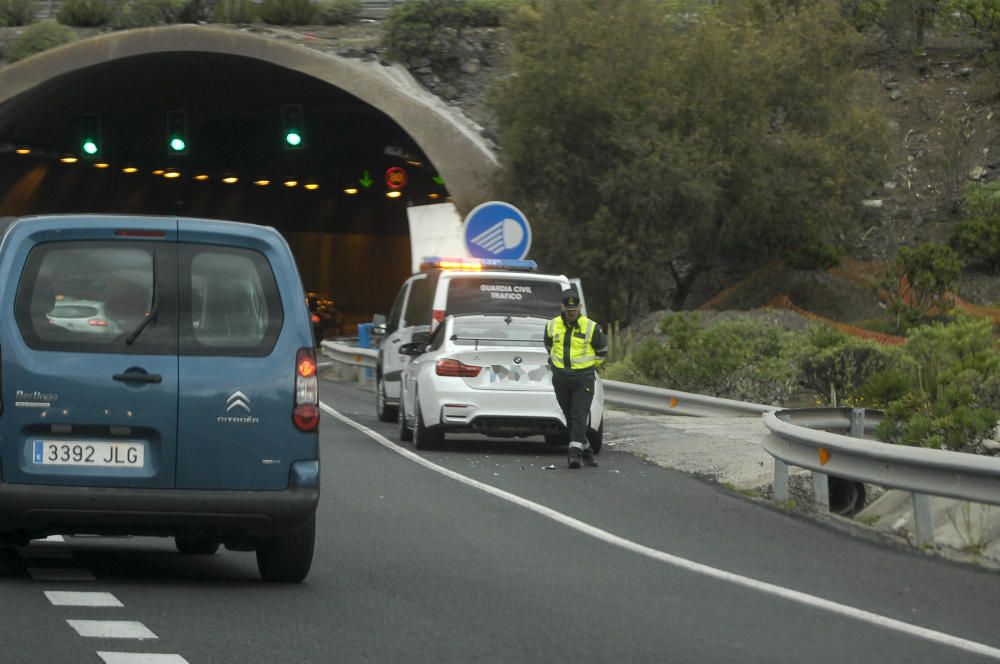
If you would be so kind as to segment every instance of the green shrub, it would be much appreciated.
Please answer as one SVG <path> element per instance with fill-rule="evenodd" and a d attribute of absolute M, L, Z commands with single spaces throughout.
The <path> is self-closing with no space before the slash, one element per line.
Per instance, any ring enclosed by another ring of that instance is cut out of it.
<path fill-rule="evenodd" d="M 917 324 L 929 321 L 931 317 L 947 315 L 954 307 L 952 293 L 956 287 L 963 267 L 963 262 L 956 252 L 947 246 L 935 243 L 925 243 L 916 247 L 902 247 L 882 280 L 881 286 L 888 292 L 890 298 L 889 311 L 896 316 L 896 331 L 904 331 Z"/>
<path fill-rule="evenodd" d="M 1000 418 L 1000 348 L 989 320 L 962 320 L 947 325 L 937 324 L 918 328 L 912 331 L 905 349 L 919 368 L 916 381 L 907 395 L 891 403 L 887 409 L 887 418 L 879 427 L 877 432 L 881 439 L 894 443 L 964 451 L 980 451 L 982 442 L 992 435 Z"/>
<path fill-rule="evenodd" d="M 253 5 L 250 0 L 215 0 L 213 11 L 214 20 L 225 23 L 249 23 L 253 21 L 254 17 Z"/>
<path fill-rule="evenodd" d="M 17 61 L 73 41 L 75 37 L 74 32 L 69 28 L 53 20 L 46 20 L 30 26 L 12 43 L 6 54 L 7 58 L 11 61 Z"/>
<path fill-rule="evenodd" d="M 108 0 L 65 0 L 59 10 L 57 17 L 59 22 L 64 25 L 82 27 L 92 27 L 104 25 L 110 22 L 113 12 Z"/>
<path fill-rule="evenodd" d="M 979 261 L 994 273 L 1000 273 L 1000 182 L 993 182 L 983 185 L 969 185 L 964 192 L 964 201 L 969 212 L 969 217 L 958 225 L 953 232 L 950 239 L 951 245 L 963 256 L 974 261 Z"/>
<path fill-rule="evenodd" d="M 305 25 L 314 23 L 317 19 L 318 9 L 310 0 L 264 0 L 258 9 L 258 15 L 263 21 L 275 25 Z"/>
<path fill-rule="evenodd" d="M 115 29 L 125 29 L 155 26 L 176 23 L 187 3 L 186 0 L 127 0 L 118 6 L 111 20 L 111 26 Z"/>
<path fill-rule="evenodd" d="M 175 22 L 182 23 L 201 23 L 209 21 L 212 16 L 212 0 L 186 0 L 176 17 Z"/>
<path fill-rule="evenodd" d="M 800 383 L 820 396 L 831 406 L 844 405 L 875 407 L 882 407 L 908 390 L 910 383 L 907 358 L 901 349 L 886 346 L 834 332 L 835 338 L 827 329 L 817 328 L 816 332 L 806 336 L 806 342 L 799 348 L 797 361 L 800 371 Z"/>
<path fill-rule="evenodd" d="M 341 25 L 351 23 L 357 20 L 361 10 L 361 4 L 360 0 L 322 0 L 318 6 L 320 21 L 326 25 Z"/>
<path fill-rule="evenodd" d="M 779 403 L 789 397 L 796 387 L 796 370 L 785 352 L 790 346 L 788 334 L 772 325 L 756 321 L 726 320 L 706 326 L 696 314 L 677 314 L 664 318 L 659 331 L 666 337 L 661 341 L 651 338 L 638 345 L 625 361 L 608 366 L 604 375 L 611 378 L 734 399 L 762 403 Z"/>
<path fill-rule="evenodd" d="M 518 4 L 523 4 L 523 0 L 408 0 L 391 9 L 384 23 L 383 43 L 390 58 L 400 61 L 411 61 L 425 58 L 435 64 L 445 64 L 458 59 L 457 46 L 462 30 L 468 28 L 497 26 Z"/>
<path fill-rule="evenodd" d="M 798 247 L 787 256 L 786 261 L 790 267 L 803 270 L 826 269 L 838 265 L 844 254 L 844 248 L 819 240 L 814 242 Z"/>
<path fill-rule="evenodd" d="M 28 25 L 34 22 L 35 18 L 35 3 L 31 0 L 0 0 L 0 26 L 19 26 Z"/>

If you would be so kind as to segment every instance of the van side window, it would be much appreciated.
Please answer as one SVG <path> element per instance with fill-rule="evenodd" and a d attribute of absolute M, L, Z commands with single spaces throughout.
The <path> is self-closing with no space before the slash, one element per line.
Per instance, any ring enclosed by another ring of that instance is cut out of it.
<path fill-rule="evenodd" d="M 400 320 L 404 302 L 409 288 L 409 283 L 406 283 L 401 289 L 387 317 L 386 333 L 391 334 L 396 331 L 399 327 Z"/>
<path fill-rule="evenodd" d="M 144 354 L 176 354 L 176 271 L 173 243 L 74 241 L 41 243 L 30 252 L 22 274 L 15 302 L 15 317 L 25 341 L 31 348 L 42 350 Z M 126 338 L 148 317 L 154 314 L 154 283 L 157 293 L 155 318 L 131 344 L 125 344 Z"/>
<path fill-rule="evenodd" d="M 181 245 L 180 252 L 181 295 L 180 300 L 180 351 L 182 355 L 215 355 L 266 356 L 275 344 L 283 322 L 282 308 L 276 282 L 271 267 L 264 256 L 253 250 L 203 245 Z"/>
<path fill-rule="evenodd" d="M 425 277 L 415 279 L 412 284 L 404 318 L 407 325 L 412 326 L 430 325 L 433 305 L 434 285 L 430 279 Z"/>

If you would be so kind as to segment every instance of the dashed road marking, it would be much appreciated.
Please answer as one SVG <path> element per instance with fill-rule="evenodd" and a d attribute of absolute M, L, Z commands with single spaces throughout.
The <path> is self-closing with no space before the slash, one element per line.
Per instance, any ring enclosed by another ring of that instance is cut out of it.
<path fill-rule="evenodd" d="M 28 567 L 28 574 L 35 580 L 42 581 L 96 581 L 95 577 L 90 571 L 82 569 L 66 568 L 50 568 Z"/>
<path fill-rule="evenodd" d="M 444 476 L 521 507 L 599 540 L 643 556 L 704 576 L 841 616 L 956 649 L 1000 660 L 1000 649 L 988 645 L 908 623 L 885 616 L 768 582 L 730 572 L 655 549 L 624 538 L 517 495 L 478 481 L 432 462 L 394 443 L 380 433 L 352 420 L 321 401 L 321 409 L 342 422 L 363 433 L 385 447 L 416 463 Z"/>
<path fill-rule="evenodd" d="M 106 592 L 85 592 L 63 591 L 44 591 L 45 595 L 53 606 L 59 606 L 90 607 L 123 607 L 123 605 L 113 594 Z"/>
<path fill-rule="evenodd" d="M 172 654 L 136 653 L 112 652 L 99 652 L 97 653 L 106 664 L 189 664 L 181 655 Z"/>
<path fill-rule="evenodd" d="M 134 621 L 87 620 L 66 620 L 80 636 L 96 638 L 131 639 L 157 639 L 157 636 L 140 622 Z"/>

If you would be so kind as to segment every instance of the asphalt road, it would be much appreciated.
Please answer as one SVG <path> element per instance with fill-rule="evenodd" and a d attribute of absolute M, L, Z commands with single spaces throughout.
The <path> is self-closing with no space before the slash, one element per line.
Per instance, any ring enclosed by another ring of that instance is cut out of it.
<path fill-rule="evenodd" d="M 0 579 L 0 663 L 112 662 L 116 664 L 396 662 L 893 662 L 971 662 L 1000 660 L 998 573 L 952 563 L 841 531 L 753 501 L 718 485 L 606 448 L 596 469 L 567 470 L 562 452 L 533 441 L 448 440 L 440 450 L 416 455 L 409 444 L 397 446 L 396 426 L 375 421 L 371 394 L 351 384 L 322 381 L 323 491 L 315 562 L 309 578 L 299 586 L 261 583 L 252 554 L 224 551 L 210 557 L 179 555 L 168 540 L 149 538 L 77 538 L 32 544 L 7 563 L 8 574 Z M 46 573 L 82 575 L 81 580 L 44 580 Z M 122 606 L 69 606 L 62 602 L 113 602 Z M 46 591 L 101 593 L 94 595 L 47 596 Z M 112 625 L 68 621 L 121 621 Z"/>

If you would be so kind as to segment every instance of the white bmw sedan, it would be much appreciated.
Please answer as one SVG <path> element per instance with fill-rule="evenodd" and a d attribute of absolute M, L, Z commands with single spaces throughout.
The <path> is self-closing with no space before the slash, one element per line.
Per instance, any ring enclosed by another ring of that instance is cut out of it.
<path fill-rule="evenodd" d="M 401 346 L 398 352 L 414 357 L 402 375 L 399 415 L 400 440 L 413 442 L 417 449 L 426 449 L 440 443 L 445 433 L 477 433 L 492 437 L 520 437 L 543 435 L 548 444 L 568 444 L 568 437 L 565 420 L 554 395 L 547 353 L 543 343 L 546 319 L 528 316 L 466 314 L 447 316 L 431 336 Z M 603 386 L 597 376 L 587 437 L 596 454 L 601 450 L 603 433 Z"/>

